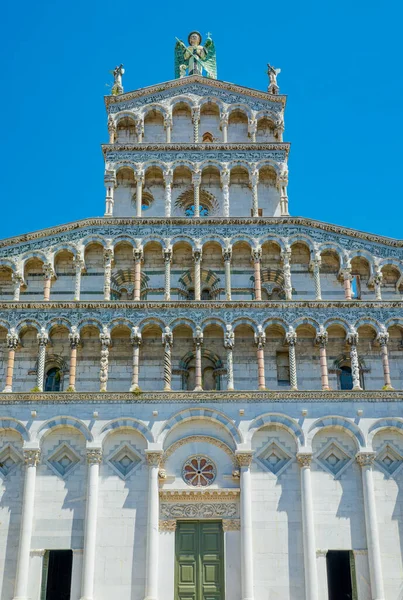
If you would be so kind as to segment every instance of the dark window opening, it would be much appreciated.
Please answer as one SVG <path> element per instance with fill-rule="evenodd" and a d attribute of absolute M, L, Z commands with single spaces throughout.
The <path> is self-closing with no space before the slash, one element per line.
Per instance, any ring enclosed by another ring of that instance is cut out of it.
<path fill-rule="evenodd" d="M 201 300 L 210 300 L 211 298 L 210 291 L 207 289 L 203 289 L 201 293 Z"/>
<path fill-rule="evenodd" d="M 359 275 L 355 275 L 352 279 L 351 284 L 352 295 L 353 299 L 362 299 L 361 280 Z"/>
<path fill-rule="evenodd" d="M 73 555 L 72 550 L 50 550 L 45 553 L 43 573 L 43 588 L 47 591 L 41 596 L 43 600 L 70 600 L 71 596 L 71 583 Z"/>
<path fill-rule="evenodd" d="M 352 371 L 350 366 L 345 365 L 340 367 L 339 381 L 341 390 L 353 390 L 353 382 Z M 364 388 L 364 378 L 362 372 L 360 368 L 360 384 L 363 390 Z"/>
<path fill-rule="evenodd" d="M 194 300 L 195 298 L 195 294 L 194 289 L 188 289 L 188 294 L 187 296 L 188 300 Z"/>
<path fill-rule="evenodd" d="M 346 550 L 340 551 L 329 550 L 326 557 L 329 600 L 357 600 L 356 591 L 355 576 L 354 557 L 352 552 Z"/>
<path fill-rule="evenodd" d="M 62 377 L 61 370 L 57 367 L 49 369 L 46 375 L 45 380 L 45 392 L 57 392 L 61 390 Z"/>
<path fill-rule="evenodd" d="M 277 352 L 276 356 L 277 376 L 277 381 L 279 386 L 285 386 L 290 384 L 290 380 L 289 357 L 289 352 Z"/>

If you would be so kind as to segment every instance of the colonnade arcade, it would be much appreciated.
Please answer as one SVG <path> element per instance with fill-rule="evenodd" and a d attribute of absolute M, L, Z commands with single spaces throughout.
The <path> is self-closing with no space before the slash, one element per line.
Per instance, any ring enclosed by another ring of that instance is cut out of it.
<path fill-rule="evenodd" d="M 31 320 L 22 322 L 15 327 L 1 327 L 0 336 L 7 348 L 4 358 L 5 391 L 44 391 L 124 391 L 141 392 L 143 388 L 155 390 L 252 389 L 342 389 L 362 390 L 365 385 L 366 373 L 372 372 L 368 388 L 392 390 L 391 369 L 399 388 L 403 323 L 396 318 L 385 324 L 376 323 L 371 319 L 362 319 L 353 325 L 339 319 L 328 319 L 322 325 L 308 318 L 301 318 L 290 324 L 275 318 L 259 324 L 248 318 L 238 318 L 229 324 L 217 319 L 208 319 L 199 326 L 189 319 L 177 318 L 167 325 L 157 318 L 148 318 L 137 324 L 125 319 L 117 319 L 107 325 L 84 319 L 77 327 L 60 318 L 45 327 Z"/>
<path fill-rule="evenodd" d="M 397 418 L 385 418 L 357 425 L 352 419 L 334 415 L 301 421 L 281 413 L 261 413 L 239 430 L 228 416 L 214 409 L 189 408 L 173 414 L 154 431 L 144 422 L 128 416 L 94 425 L 90 430 L 86 422 L 71 416 L 54 417 L 44 422 L 31 422 L 30 431 L 20 422 L 14 419 L 0 419 L 0 429 L 4 432 L 11 431 L 16 434 L 20 453 L 25 465 L 25 487 L 21 515 L 21 530 L 15 586 L 15 597 L 27 598 L 31 540 L 33 531 L 36 478 L 48 451 L 47 438 L 56 430 L 74 431 L 81 438 L 80 451 L 87 457 L 87 495 L 81 592 L 81 598 L 92 598 L 94 593 L 94 578 L 97 542 L 98 498 L 100 491 L 100 473 L 110 453 L 108 438 L 126 430 L 141 441 L 136 444 L 141 462 L 148 466 L 148 508 L 145 598 L 157 598 L 159 582 L 159 530 L 171 532 L 175 531 L 176 521 L 161 520 L 160 504 L 164 497 L 164 482 L 172 467 L 168 460 L 179 448 L 171 435 L 177 426 L 189 423 L 194 429 L 205 420 L 215 425 L 211 436 L 192 436 L 188 441 L 209 446 L 216 444 L 224 445 L 234 463 L 232 501 L 236 498 L 236 492 L 241 492 L 239 518 L 228 522 L 223 521 L 224 530 L 240 529 L 240 563 L 242 598 L 253 598 L 254 585 L 251 469 L 256 459 L 254 438 L 263 429 L 270 438 L 279 428 L 286 433 L 295 449 L 288 457 L 288 465 L 297 462 L 299 468 L 301 503 L 302 541 L 306 598 L 318 600 L 318 568 L 311 468 L 315 459 L 316 438 L 325 432 L 335 437 L 347 436 L 355 454 L 348 463 L 362 479 L 362 513 L 365 521 L 372 595 L 377 598 L 384 598 L 380 542 L 377 518 L 373 472 L 382 461 L 382 448 L 376 439 L 386 432 L 402 432 L 402 420 Z M 220 440 L 220 429 L 229 441 L 225 445 Z M 358 468 L 352 465 L 354 457 Z M 186 444 L 186 437 L 179 446 Z M 219 502 L 226 499 L 221 495 Z"/>
<path fill-rule="evenodd" d="M 71 244 L 60 244 L 47 249 L 29 252 L 13 258 L 0 258 L 0 298 L 6 300 L 41 299 L 46 300 L 163 300 L 167 301 L 180 300 L 326 300 L 359 299 L 364 300 L 401 299 L 403 284 L 403 270 L 401 260 L 382 258 L 365 251 L 347 251 L 336 244 L 318 244 L 307 236 L 284 238 L 269 236 L 254 240 L 247 235 L 224 238 L 215 234 L 196 240 L 182 234 L 167 240 L 153 235 L 140 240 L 125 235 L 110 238 L 94 235 Z"/>

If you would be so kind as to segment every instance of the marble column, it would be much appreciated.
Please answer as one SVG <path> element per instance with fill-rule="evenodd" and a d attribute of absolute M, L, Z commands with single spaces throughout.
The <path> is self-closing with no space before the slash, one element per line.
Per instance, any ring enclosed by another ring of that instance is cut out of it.
<path fill-rule="evenodd" d="M 172 169 L 168 169 L 164 174 L 165 194 L 165 217 L 171 217 L 172 192 L 173 177 L 173 173 Z"/>
<path fill-rule="evenodd" d="M 222 254 L 224 262 L 225 272 L 225 292 L 226 300 L 230 301 L 232 299 L 231 280 L 231 268 L 232 250 L 232 246 L 227 246 L 222 249 Z"/>
<path fill-rule="evenodd" d="M 99 336 L 101 344 L 100 372 L 100 392 L 106 392 L 107 388 L 108 377 L 109 359 L 109 348 L 111 344 L 111 338 L 110 333 L 106 326 L 104 326 L 102 331 Z"/>
<path fill-rule="evenodd" d="M 266 341 L 266 335 L 261 325 L 259 325 L 256 333 L 255 331 L 254 338 L 257 349 L 257 356 L 258 378 L 258 390 L 266 390 L 265 373 L 264 352 L 264 348 Z"/>
<path fill-rule="evenodd" d="M 111 282 L 112 266 L 114 251 L 112 247 L 105 247 L 103 252 L 104 268 L 104 301 L 110 301 L 111 297 Z"/>
<path fill-rule="evenodd" d="M 172 359 L 171 355 L 173 343 L 173 337 L 172 332 L 169 327 L 165 327 L 164 331 L 162 334 L 162 343 L 164 347 L 164 375 L 163 373 L 164 381 L 164 391 L 171 391 L 172 367 Z"/>
<path fill-rule="evenodd" d="M 283 251 L 281 252 L 281 256 L 283 265 L 284 287 L 284 291 L 287 301 L 292 300 L 292 294 L 291 271 L 291 248 L 287 245 Z"/>
<path fill-rule="evenodd" d="M 193 125 L 194 139 L 194 143 L 199 143 L 199 134 L 200 114 L 200 107 L 193 107 L 192 110 L 192 119 Z"/>
<path fill-rule="evenodd" d="M 259 209 L 258 202 L 258 189 L 259 177 L 259 173 L 258 169 L 254 169 L 250 175 L 250 182 L 252 189 L 252 217 L 259 217 L 258 210 Z"/>
<path fill-rule="evenodd" d="M 192 180 L 194 191 L 194 213 L 193 217 L 197 219 L 200 215 L 200 193 L 201 177 L 201 173 L 200 171 L 196 171 L 192 173 Z"/>
<path fill-rule="evenodd" d="M 171 266 L 173 251 L 171 245 L 167 245 L 163 250 L 164 266 L 164 277 L 165 275 L 164 284 L 164 301 L 171 301 Z"/>
<path fill-rule="evenodd" d="M 314 279 L 315 293 L 315 300 L 319 301 L 322 300 L 321 291 L 320 266 L 321 268 L 321 257 L 319 253 L 316 253 L 311 261 L 311 266 L 313 274 Z"/>
<path fill-rule="evenodd" d="M 240 469 L 240 513 L 241 547 L 241 600 L 254 600 L 253 552 L 252 506 L 251 472 L 250 468 L 253 457 L 253 453 L 249 451 L 236 451 L 236 456 Z"/>
<path fill-rule="evenodd" d="M 135 123 L 135 127 L 137 138 L 137 143 L 142 143 L 143 139 L 144 129 L 144 125 L 143 120 L 142 118 L 138 118 Z"/>
<path fill-rule="evenodd" d="M 383 367 L 384 383 L 384 390 L 393 390 L 391 382 L 389 360 L 388 350 L 389 334 L 384 326 L 381 330 L 377 336 L 377 341 L 379 342 L 381 349 L 382 363 Z"/>
<path fill-rule="evenodd" d="M 248 134 L 251 139 L 251 143 L 256 143 L 257 123 L 257 120 L 255 119 L 249 119 L 248 122 Z"/>
<path fill-rule="evenodd" d="M 197 325 L 196 331 L 193 337 L 194 341 L 195 349 L 195 386 L 194 391 L 202 391 L 202 356 L 203 334 L 201 328 Z"/>
<path fill-rule="evenodd" d="M 194 295 L 196 301 L 200 301 L 201 297 L 201 271 L 202 251 L 202 247 L 193 247 L 192 254 L 194 262 Z"/>
<path fill-rule="evenodd" d="M 109 139 L 109 144 L 114 144 L 116 139 L 117 129 L 116 130 L 116 125 L 112 116 L 110 115 L 109 114 L 108 121 L 108 126 L 107 124 L 108 129 Z"/>
<path fill-rule="evenodd" d="M 278 142 L 283 142 L 283 136 L 285 128 L 283 115 L 281 113 L 276 120 L 275 125 L 275 134 L 277 137 Z"/>
<path fill-rule="evenodd" d="M 7 334 L 6 341 L 8 352 L 8 356 L 6 372 L 6 380 L 5 387 L 3 392 L 8 393 L 12 393 L 13 378 L 15 357 L 15 353 L 19 343 L 19 337 L 17 332 L 15 328 L 11 328 Z"/>
<path fill-rule="evenodd" d="M 375 457 L 375 452 L 359 452 L 356 457 L 357 461 L 361 468 L 364 502 L 364 508 L 369 566 L 371 589 L 371 598 L 374 600 L 385 600 L 381 560 L 381 553 L 380 548 L 375 496 L 373 480 L 373 464 Z"/>
<path fill-rule="evenodd" d="M 281 216 L 289 216 L 288 203 L 288 195 L 287 191 L 288 179 L 288 171 L 284 174 L 280 175 L 278 183 L 280 192 L 280 206 Z"/>
<path fill-rule="evenodd" d="M 145 596 L 145 600 L 158 600 L 159 554 L 159 484 L 158 480 L 159 466 L 163 454 L 161 451 L 147 450 L 145 452 L 148 465 L 148 504 L 147 537 L 146 570 Z"/>
<path fill-rule="evenodd" d="M 230 202 L 229 193 L 230 175 L 230 171 L 228 168 L 224 168 L 221 172 L 220 177 L 221 184 L 223 195 L 223 217 L 230 217 Z"/>
<path fill-rule="evenodd" d="M 170 114 L 168 114 L 164 116 L 164 126 L 166 133 L 166 143 L 169 144 L 171 143 L 172 125 L 173 124 L 172 117 Z"/>
<path fill-rule="evenodd" d="M 346 341 L 350 346 L 350 358 L 352 375 L 353 383 L 353 391 L 358 391 L 362 390 L 360 383 L 360 372 L 358 354 L 357 348 L 359 336 L 357 331 L 353 328 L 351 328 L 347 335 Z"/>
<path fill-rule="evenodd" d="M 319 600 L 318 589 L 318 583 L 315 532 L 314 525 L 313 500 L 311 480 L 311 469 L 312 453 L 297 453 L 297 459 L 300 466 L 301 482 L 302 525 L 303 535 L 304 566 L 305 584 L 305 596 L 307 600 Z"/>
<path fill-rule="evenodd" d="M 131 392 L 135 392 L 139 390 L 139 355 L 140 347 L 142 340 L 142 335 L 138 326 L 132 327 L 131 339 L 131 343 L 133 347 L 133 361 L 132 384 L 130 390 Z"/>
<path fill-rule="evenodd" d="M 251 251 L 254 269 L 254 284 L 255 300 L 260 301 L 262 300 L 261 279 L 261 268 L 262 250 L 261 246 L 256 246 Z"/>
<path fill-rule="evenodd" d="M 24 486 L 20 524 L 20 533 L 17 562 L 14 593 L 14 600 L 29 600 L 31 594 L 28 588 L 30 556 L 34 514 L 36 474 L 37 466 L 40 460 L 40 452 L 39 448 L 24 448 L 23 451 L 25 467 L 25 473 Z"/>
<path fill-rule="evenodd" d="M 73 262 L 75 269 L 75 283 L 74 300 L 79 302 L 81 293 L 81 280 L 82 272 L 85 266 L 84 259 L 79 255 L 75 255 Z"/>
<path fill-rule="evenodd" d="M 378 302 L 382 300 L 382 288 L 383 274 L 379 267 L 374 275 L 373 280 L 375 294 L 375 298 Z"/>
<path fill-rule="evenodd" d="M 290 378 L 290 382 L 291 390 L 298 390 L 297 379 L 296 354 L 296 349 L 297 335 L 293 328 L 290 326 L 286 334 L 286 342 L 288 346 L 289 350 L 289 360 Z"/>
<path fill-rule="evenodd" d="M 136 188 L 136 217 L 139 218 L 142 216 L 142 191 L 145 180 L 144 171 L 139 169 L 135 174 Z"/>
<path fill-rule="evenodd" d="M 316 336 L 316 342 L 319 346 L 320 358 L 321 382 L 322 390 L 326 391 L 330 390 L 328 375 L 327 353 L 326 349 L 328 341 L 328 333 L 322 327 Z"/>
<path fill-rule="evenodd" d="M 222 139 L 223 143 L 227 143 L 228 141 L 228 114 L 224 112 L 221 116 L 220 121 L 220 127 L 222 131 Z"/>
<path fill-rule="evenodd" d="M 77 349 L 80 342 L 80 335 L 78 330 L 76 326 L 72 326 L 70 335 L 69 333 L 70 351 L 70 361 L 69 382 L 69 386 L 67 391 L 71 392 L 75 392 L 76 390 L 75 386 L 76 382 L 76 376 L 77 354 Z"/>
<path fill-rule="evenodd" d="M 50 299 L 51 282 L 53 277 L 55 277 L 55 273 L 53 267 L 50 263 L 46 263 L 43 265 L 44 279 L 44 301 L 49 301 Z"/>
<path fill-rule="evenodd" d="M 87 447 L 87 462 L 88 466 L 87 477 L 87 491 L 83 559 L 82 576 L 81 600 L 94 600 L 94 582 L 96 555 L 97 514 L 98 508 L 99 472 L 100 465 L 102 461 L 102 449 L 95 447 Z"/>
<path fill-rule="evenodd" d="M 352 300 L 352 292 L 351 283 L 352 277 L 351 272 L 351 268 L 345 268 L 341 270 L 342 278 L 343 276 L 344 287 L 345 299 L 348 300 Z"/>
<path fill-rule="evenodd" d="M 224 336 L 224 346 L 226 350 L 227 360 L 226 359 L 227 367 L 227 390 L 230 391 L 234 390 L 234 382 L 233 359 L 233 351 L 235 340 L 234 333 L 230 324 L 226 324 L 226 330 Z"/>
<path fill-rule="evenodd" d="M 141 264 L 144 255 L 142 246 L 137 246 L 133 249 L 134 265 L 134 288 L 133 297 L 134 301 L 140 301 L 141 297 Z"/>
<path fill-rule="evenodd" d="M 37 373 L 36 388 L 39 392 L 43 392 L 46 351 L 46 347 L 49 341 L 48 333 L 46 332 L 45 328 L 41 328 L 40 332 L 37 335 L 38 347 L 39 345 L 38 358 Z"/>
<path fill-rule="evenodd" d="M 22 273 L 14 272 L 12 274 L 12 281 L 14 285 L 13 300 L 18 302 L 20 299 L 21 286 L 23 285 L 24 281 Z"/>
<path fill-rule="evenodd" d="M 114 190 L 116 187 L 117 182 L 116 181 L 116 177 L 114 172 L 109 172 L 109 171 L 105 173 L 104 182 L 105 187 L 106 191 L 105 204 L 105 212 L 104 216 L 106 217 L 113 216 L 114 198 Z"/>

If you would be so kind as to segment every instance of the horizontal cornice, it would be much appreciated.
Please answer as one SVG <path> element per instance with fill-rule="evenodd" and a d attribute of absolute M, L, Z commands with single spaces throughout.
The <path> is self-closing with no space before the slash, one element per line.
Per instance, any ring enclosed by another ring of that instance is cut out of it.
<path fill-rule="evenodd" d="M 290 150 L 290 143 L 284 142 L 282 143 L 266 143 L 262 144 L 258 143 L 221 143 L 207 144 L 203 143 L 195 144 L 178 143 L 170 144 L 163 143 L 155 144 L 105 144 L 101 145 L 104 156 L 109 152 L 113 152 L 126 151 L 142 153 L 147 152 L 154 152 L 169 151 L 173 152 L 192 151 L 255 151 L 261 152 L 277 150 L 286 152 L 287 158 Z"/>
<path fill-rule="evenodd" d="M 107 107 L 114 104 L 118 104 L 129 100 L 136 99 L 171 89 L 179 89 L 191 84 L 199 83 L 212 89 L 212 94 L 214 94 L 214 89 L 219 89 L 256 98 L 273 102 L 280 103 L 285 107 L 287 96 L 283 94 L 274 95 L 266 92 L 227 82 L 207 78 L 195 75 L 179 79 L 170 80 L 166 82 L 163 82 L 118 95 L 109 95 L 104 97 L 105 105 Z"/>
<path fill-rule="evenodd" d="M 224 226 L 239 225 L 246 227 L 250 225 L 295 225 L 308 227 L 327 232 L 359 239 L 392 247 L 403 248 L 403 240 L 385 237 L 315 220 L 303 217 L 269 217 L 251 218 L 247 217 L 227 218 L 222 217 L 197 219 L 193 218 L 169 218 L 163 217 L 159 218 L 111 217 L 93 217 L 27 233 L 0 240 L 0 248 L 14 245 L 89 227 L 122 226 L 141 226 L 148 227 L 158 225 L 167 227 L 177 225 L 181 226 L 194 225 L 200 226 L 201 231 L 211 225 L 220 225 Z"/>
<path fill-rule="evenodd" d="M 154 392 L 143 392 L 139 394 L 128 392 L 85 392 L 69 393 L 65 392 L 53 393 L 0 393 L 0 404 L 6 405 L 23 404 L 81 404 L 85 403 L 94 404 L 124 404 L 167 403 L 171 404 L 182 403 L 196 404 L 235 403 L 268 403 L 272 402 L 285 403 L 300 403 L 301 401 L 317 403 L 325 403 L 330 401 L 347 403 L 360 402 L 403 402 L 403 391 L 321 391 L 294 391 L 223 391 L 219 392 L 215 391 L 194 392 L 190 391 Z"/>

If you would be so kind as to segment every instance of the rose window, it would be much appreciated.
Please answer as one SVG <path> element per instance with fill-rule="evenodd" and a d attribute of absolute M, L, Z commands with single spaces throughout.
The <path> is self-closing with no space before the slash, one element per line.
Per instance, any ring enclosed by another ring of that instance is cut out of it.
<path fill-rule="evenodd" d="M 216 479 L 216 468 L 213 462 L 208 457 L 197 455 L 189 458 L 185 463 L 183 467 L 182 473 L 184 481 L 189 485 L 197 487 L 205 487 L 210 485 Z"/>

